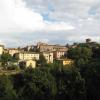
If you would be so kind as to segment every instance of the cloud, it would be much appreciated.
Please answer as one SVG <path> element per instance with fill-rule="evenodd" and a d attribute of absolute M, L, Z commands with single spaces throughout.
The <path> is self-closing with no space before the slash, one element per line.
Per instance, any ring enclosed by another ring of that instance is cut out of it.
<path fill-rule="evenodd" d="M 6 42 L 7 45 L 12 46 L 17 45 L 22 45 L 33 44 L 39 41 L 42 41 L 52 43 L 71 43 L 75 41 L 78 42 L 84 41 L 85 38 L 91 38 L 96 41 L 100 42 L 100 38 L 99 40 L 100 34 L 100 0 L 0 0 L 0 36 L 1 34 L 0 40 L 4 42 Z"/>
<path fill-rule="evenodd" d="M 40 28 L 39 27 L 41 28 L 43 24 L 41 15 L 37 13 L 33 12 L 29 9 L 26 7 L 25 8 L 25 3 L 21 1 L 23 0 L 8 0 L 10 1 L 6 0 L 0 0 L 0 32 L 4 33 L 15 32 L 31 31 L 33 31 L 33 30 L 38 28 L 36 27 Z"/>
<path fill-rule="evenodd" d="M 55 24 L 47 22 L 44 21 L 42 16 L 40 16 L 42 15 L 38 13 L 31 9 L 26 6 L 26 2 L 25 2 L 22 0 L 0 0 L 0 32 L 4 33 L 15 32 L 32 32 L 46 29 L 50 30 L 61 30 L 59 29 L 64 30 L 62 29 L 67 30 L 71 29 L 72 26 L 71 25 L 69 26 L 68 27 L 67 23 L 63 23 L 61 22 Z M 54 28 L 55 26 L 55 29 Z"/>
<path fill-rule="evenodd" d="M 53 22 L 55 23 L 47 22 L 46 20 L 45 29 L 45 30 L 50 31 L 60 31 L 69 30 L 73 30 L 75 27 L 67 23 L 63 22 L 60 22 L 58 25 L 58 22 Z"/>

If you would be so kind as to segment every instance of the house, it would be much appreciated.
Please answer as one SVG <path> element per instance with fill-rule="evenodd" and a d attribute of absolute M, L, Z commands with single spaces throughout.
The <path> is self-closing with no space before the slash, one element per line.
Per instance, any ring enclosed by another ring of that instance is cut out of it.
<path fill-rule="evenodd" d="M 73 64 L 73 60 L 69 59 L 58 59 L 58 60 L 63 66 L 68 65 L 69 65 Z"/>
<path fill-rule="evenodd" d="M 38 44 L 37 42 L 37 50 L 38 48 L 40 52 L 52 52 L 57 50 L 66 51 L 69 49 L 65 46 L 56 45 L 52 45 L 44 43 L 39 42 Z"/>
<path fill-rule="evenodd" d="M 37 42 L 37 49 L 41 52 L 54 51 L 54 46 L 52 45 L 47 45 L 49 44 L 39 42 L 38 44 Z"/>
<path fill-rule="evenodd" d="M 36 61 L 34 60 L 23 60 L 25 61 L 20 61 L 19 63 L 19 67 L 22 68 L 36 68 Z"/>
<path fill-rule="evenodd" d="M 39 53 L 31 52 L 20 52 L 15 54 L 15 58 L 16 58 L 20 60 L 28 60 L 32 59 L 39 60 Z"/>
<path fill-rule="evenodd" d="M 43 55 L 47 61 L 47 63 L 53 63 L 53 53 L 51 52 L 43 52 Z"/>
<path fill-rule="evenodd" d="M 2 55 L 4 50 L 4 45 L 0 45 L 0 55 Z"/>
<path fill-rule="evenodd" d="M 67 51 L 62 51 L 58 50 L 53 52 L 54 59 L 59 59 L 65 57 L 67 57 Z"/>
<path fill-rule="evenodd" d="M 3 51 L 4 55 L 6 53 L 8 53 L 8 49 L 6 48 L 5 47 Z"/>
<path fill-rule="evenodd" d="M 9 47 L 8 52 L 11 56 L 15 56 L 13 55 L 19 52 L 19 50 L 15 48 L 10 48 Z"/>

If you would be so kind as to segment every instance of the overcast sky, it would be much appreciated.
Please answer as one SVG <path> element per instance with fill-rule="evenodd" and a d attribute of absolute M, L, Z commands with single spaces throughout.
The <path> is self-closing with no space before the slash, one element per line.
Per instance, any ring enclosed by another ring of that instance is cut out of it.
<path fill-rule="evenodd" d="M 96 41 L 100 42 L 100 0 L 0 0 L 0 43 L 10 47 L 21 46 L 29 44 L 34 44 L 38 42 L 39 41 L 57 44 L 59 43 L 62 44 L 77 42 L 81 42 L 85 40 L 86 38 L 90 38 Z"/>

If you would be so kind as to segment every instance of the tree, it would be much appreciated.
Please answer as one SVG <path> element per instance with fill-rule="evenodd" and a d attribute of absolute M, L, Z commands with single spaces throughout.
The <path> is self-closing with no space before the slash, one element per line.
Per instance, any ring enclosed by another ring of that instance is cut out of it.
<path fill-rule="evenodd" d="M 47 61 L 43 55 L 44 54 L 40 54 L 40 57 L 38 61 L 38 65 L 39 63 L 41 67 L 44 67 L 47 63 Z"/>
<path fill-rule="evenodd" d="M 14 65 L 11 63 L 17 61 L 17 59 L 13 57 L 9 54 L 7 53 L 5 53 L 1 55 L 1 60 L 3 67 L 7 68 L 9 64 L 10 65 Z"/>
<path fill-rule="evenodd" d="M 17 97 L 15 90 L 13 89 L 13 85 L 11 81 L 8 76 L 4 75 L 1 75 L 0 78 L 0 100 L 15 100 Z"/>
<path fill-rule="evenodd" d="M 96 61 L 97 62 L 93 61 L 84 66 L 84 68 L 81 68 L 81 74 L 84 79 L 85 79 L 86 83 L 87 98 L 87 100 L 99 100 L 100 98 L 100 73 L 99 75 L 100 71 L 100 62 Z"/>
<path fill-rule="evenodd" d="M 68 58 L 70 58 L 74 60 L 76 64 L 82 63 L 81 62 L 85 64 L 86 62 L 87 64 L 89 60 L 90 61 L 92 58 L 93 53 L 91 48 L 85 47 L 75 47 L 77 48 L 72 48 L 68 50 Z"/>
<path fill-rule="evenodd" d="M 1 56 L 1 61 L 3 66 L 6 67 L 7 67 L 8 63 L 8 61 L 12 61 L 13 59 L 11 55 L 7 53 L 3 54 Z"/>
<path fill-rule="evenodd" d="M 69 58 L 77 60 L 81 58 L 86 59 L 90 59 L 92 56 L 92 49 L 85 47 L 75 47 L 77 48 L 73 48 L 69 49 L 68 54 L 68 56 Z"/>
<path fill-rule="evenodd" d="M 57 94 L 56 99 L 58 100 L 62 100 L 60 99 L 65 100 L 83 100 L 87 97 L 84 96 L 86 96 L 85 85 L 85 80 L 82 78 L 80 73 L 78 69 L 74 67 L 72 67 L 69 69 L 67 69 L 63 67 L 63 69 L 62 67 L 60 71 L 59 69 L 54 72 L 56 73 L 53 73 L 56 80 L 57 88 L 58 92 L 57 90 Z"/>
<path fill-rule="evenodd" d="M 16 80 L 20 81 L 20 83 L 19 85 L 19 81 L 17 85 L 16 83 L 17 86 L 21 85 L 18 91 L 18 94 L 21 100 L 23 97 L 23 100 L 48 100 L 46 99 L 51 100 L 53 100 L 55 96 L 57 91 L 56 87 L 56 83 L 54 78 L 51 73 L 49 73 L 47 69 L 26 69 L 26 71 L 21 75 L 24 76 L 19 78 L 21 78 L 20 80 L 17 78 L 16 77 L 15 83 L 18 81 Z M 18 89 L 18 87 L 15 88 Z"/>
<path fill-rule="evenodd" d="M 92 49 L 93 53 L 93 59 L 100 60 L 100 47 L 96 48 L 94 48 Z"/>

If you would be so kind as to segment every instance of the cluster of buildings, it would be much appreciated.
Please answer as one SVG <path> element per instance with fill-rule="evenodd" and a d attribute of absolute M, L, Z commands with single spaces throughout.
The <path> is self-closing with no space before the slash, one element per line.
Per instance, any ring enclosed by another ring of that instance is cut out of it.
<path fill-rule="evenodd" d="M 59 45 L 50 45 L 46 43 L 44 43 L 38 42 L 40 43 L 36 43 L 38 44 L 34 46 L 34 45 L 23 47 L 25 48 L 6 48 L 2 45 L 0 45 L 0 55 L 2 55 L 4 53 L 8 53 L 12 56 L 18 59 L 18 63 L 19 65 L 23 65 L 23 64 L 27 67 L 31 66 L 31 67 L 35 68 L 37 64 L 37 62 L 40 58 L 40 54 L 42 54 L 45 58 L 48 64 L 49 63 L 53 63 L 55 59 L 59 61 L 64 65 L 67 65 L 72 63 L 72 60 L 68 59 L 67 60 L 67 55 L 68 47 Z"/>

